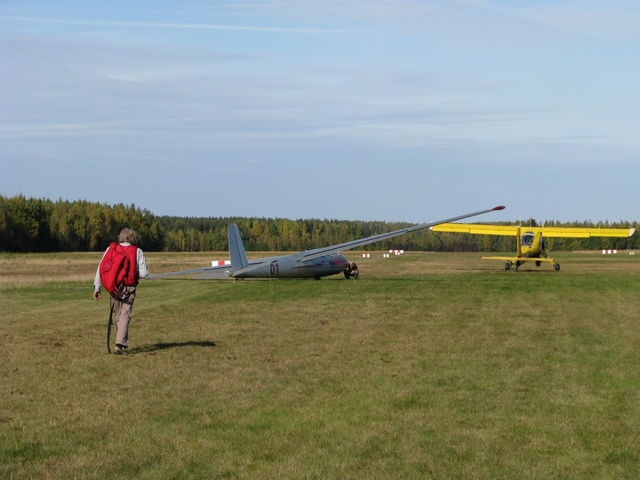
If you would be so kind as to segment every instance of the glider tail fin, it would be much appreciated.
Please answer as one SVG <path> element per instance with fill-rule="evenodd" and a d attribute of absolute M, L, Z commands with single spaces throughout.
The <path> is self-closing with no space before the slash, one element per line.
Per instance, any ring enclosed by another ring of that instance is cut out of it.
<path fill-rule="evenodd" d="M 236 224 L 232 224 L 227 227 L 228 233 L 228 240 L 232 267 L 235 271 L 243 269 L 248 266 L 248 261 L 238 226 Z"/>

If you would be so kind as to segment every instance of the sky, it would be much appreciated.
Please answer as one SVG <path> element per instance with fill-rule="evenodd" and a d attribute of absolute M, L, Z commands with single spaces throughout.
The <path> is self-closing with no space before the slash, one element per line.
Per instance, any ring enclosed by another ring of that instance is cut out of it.
<path fill-rule="evenodd" d="M 133 205 L 156 214 L 196 217 L 248 217 L 428 222 L 505 204 L 506 210 L 477 218 L 481 221 L 639 221 L 640 217 L 640 6 L 637 0 L 518 0 L 327 0 L 167 1 L 1 0 L 0 15 L 0 195 Z"/>

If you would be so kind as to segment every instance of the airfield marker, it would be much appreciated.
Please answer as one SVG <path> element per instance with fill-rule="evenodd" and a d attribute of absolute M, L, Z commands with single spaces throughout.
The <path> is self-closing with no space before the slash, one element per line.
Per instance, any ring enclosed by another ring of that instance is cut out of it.
<path fill-rule="evenodd" d="M 212 261 L 211 264 L 212 267 L 219 266 L 229 265 L 232 263 L 228 260 L 220 260 L 216 261 Z"/>

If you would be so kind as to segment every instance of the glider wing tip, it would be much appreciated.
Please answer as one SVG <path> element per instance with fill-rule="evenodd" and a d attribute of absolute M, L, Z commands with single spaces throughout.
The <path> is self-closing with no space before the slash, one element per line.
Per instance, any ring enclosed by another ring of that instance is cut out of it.
<path fill-rule="evenodd" d="M 497 206 L 493 208 L 493 211 L 504 210 L 505 208 L 505 206 Z"/>

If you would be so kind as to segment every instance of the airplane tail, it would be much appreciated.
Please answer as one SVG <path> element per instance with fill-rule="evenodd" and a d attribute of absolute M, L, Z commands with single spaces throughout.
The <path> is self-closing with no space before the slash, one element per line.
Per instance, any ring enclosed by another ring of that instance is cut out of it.
<path fill-rule="evenodd" d="M 227 227 L 228 233 L 228 239 L 231 261 L 231 265 L 234 271 L 238 271 L 247 267 L 249 263 L 246 254 L 238 226 L 236 224 L 232 224 Z"/>

